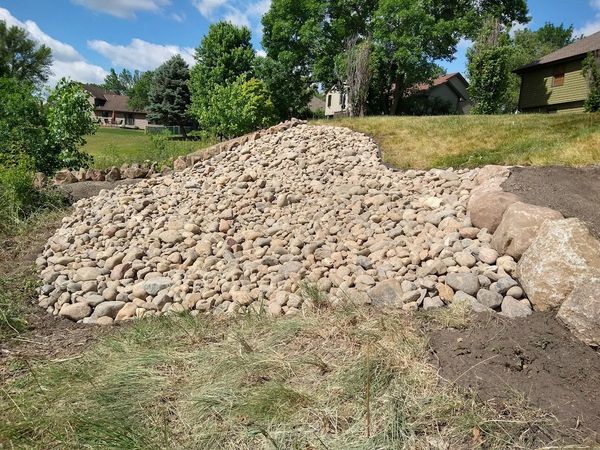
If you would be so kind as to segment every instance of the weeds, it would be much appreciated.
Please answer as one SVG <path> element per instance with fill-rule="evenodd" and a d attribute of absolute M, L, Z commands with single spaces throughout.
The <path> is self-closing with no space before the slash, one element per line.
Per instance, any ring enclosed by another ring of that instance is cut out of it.
<path fill-rule="evenodd" d="M 57 363 L 47 362 L 35 365 L 35 379 L 31 374 L 16 378 L 0 392 L 0 445 L 19 448 L 75 447 L 130 448 L 217 448 L 229 449 L 290 448 L 370 449 L 385 448 L 429 448 L 434 441 L 451 448 L 470 447 L 475 427 L 487 448 L 512 448 L 536 442 L 535 427 L 551 425 L 549 418 L 523 404 L 502 406 L 502 411 L 469 398 L 450 385 L 440 384 L 434 368 L 427 362 L 427 344 L 406 319 L 392 316 L 372 317 L 366 309 L 318 310 L 304 316 L 274 320 L 263 314 L 226 319 L 180 317 L 144 319 L 101 341 L 79 359 Z"/>

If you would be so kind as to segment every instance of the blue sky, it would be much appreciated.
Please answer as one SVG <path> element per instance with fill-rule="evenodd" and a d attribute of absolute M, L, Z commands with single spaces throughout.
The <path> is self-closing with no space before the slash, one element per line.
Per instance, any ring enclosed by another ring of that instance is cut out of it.
<path fill-rule="evenodd" d="M 269 8 L 270 0 L 0 0 L 0 19 L 27 29 L 32 37 L 52 48 L 55 59 L 51 84 L 64 75 L 84 82 L 101 82 L 110 67 L 146 70 L 155 68 L 174 54 L 179 53 L 189 62 L 193 63 L 193 50 L 206 32 L 210 23 L 224 19 L 239 25 L 247 25 L 252 29 L 254 46 L 260 51 L 261 32 L 260 17 Z M 528 26 L 535 29 L 547 22 L 573 24 L 579 34 L 587 35 L 600 30 L 600 0 L 528 0 L 532 21 Z M 455 61 L 443 64 L 449 72 L 465 70 L 465 52 L 469 42 L 463 42 L 459 47 Z"/>

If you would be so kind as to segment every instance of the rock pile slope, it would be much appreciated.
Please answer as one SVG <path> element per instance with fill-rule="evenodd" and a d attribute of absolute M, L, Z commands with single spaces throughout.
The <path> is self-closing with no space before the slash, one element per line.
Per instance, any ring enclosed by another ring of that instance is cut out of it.
<path fill-rule="evenodd" d="M 494 310 L 508 316 L 530 315 L 532 307 L 513 277 L 516 265 L 511 256 L 500 256 L 490 247 L 491 234 L 472 226 L 465 210 L 471 191 L 477 184 L 477 171 L 441 170 L 395 172 L 385 167 L 378 158 L 376 145 L 369 137 L 346 129 L 300 125 L 237 147 L 180 172 L 101 192 L 97 197 L 79 201 L 38 258 L 43 282 L 38 303 L 49 312 L 78 321 L 106 324 L 125 319 L 185 310 L 214 314 L 263 309 L 274 315 L 295 314 L 317 302 L 354 301 L 408 310 L 440 307 L 452 303 L 467 303 L 476 311 Z"/>

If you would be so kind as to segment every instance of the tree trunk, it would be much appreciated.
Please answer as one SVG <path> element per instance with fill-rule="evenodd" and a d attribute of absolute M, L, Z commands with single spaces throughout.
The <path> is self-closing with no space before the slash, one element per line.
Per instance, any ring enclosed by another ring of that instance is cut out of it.
<path fill-rule="evenodd" d="M 390 112 L 391 115 L 396 115 L 400 101 L 403 90 L 402 88 L 403 82 L 403 74 L 398 74 L 396 77 L 392 104 Z"/>

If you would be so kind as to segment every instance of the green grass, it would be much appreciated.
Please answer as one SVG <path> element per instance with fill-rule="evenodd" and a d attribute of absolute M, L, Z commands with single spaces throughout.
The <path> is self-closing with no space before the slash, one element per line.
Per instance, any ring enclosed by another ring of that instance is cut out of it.
<path fill-rule="evenodd" d="M 86 137 L 87 142 L 81 149 L 94 157 L 94 167 L 103 168 L 114 166 L 119 166 L 124 163 L 140 163 L 146 161 L 154 161 L 167 163 L 180 156 L 185 155 L 204 148 L 216 142 L 211 140 L 193 141 L 186 141 L 156 137 L 152 137 L 141 130 L 131 130 L 115 128 L 99 128 L 95 134 Z"/>
<path fill-rule="evenodd" d="M 512 403 L 482 403 L 440 379 L 428 360 L 427 340 L 402 316 L 380 316 L 350 306 L 339 310 L 318 310 L 303 317 L 273 319 L 259 314 L 219 320 L 214 318 L 168 317 L 139 320 L 97 343 L 78 358 L 29 363 L 30 373 L 14 377 L 0 389 L 0 448 L 131 448 L 290 449 L 420 449 L 431 448 L 432 442 L 443 443 L 444 448 L 473 448 L 484 442 L 486 448 L 530 448 L 538 443 L 539 429 L 551 434 L 555 420 L 517 399 Z"/>
<path fill-rule="evenodd" d="M 321 120 L 313 123 L 347 127 L 372 136 L 380 145 L 384 162 L 399 168 L 425 169 L 435 167 L 476 167 L 488 164 L 545 166 L 554 165 L 580 166 L 600 163 L 600 114 L 574 114 L 532 115 L 479 116 L 399 117 L 342 118 L 331 120 Z"/>

